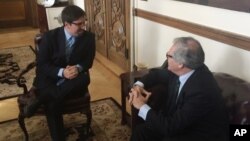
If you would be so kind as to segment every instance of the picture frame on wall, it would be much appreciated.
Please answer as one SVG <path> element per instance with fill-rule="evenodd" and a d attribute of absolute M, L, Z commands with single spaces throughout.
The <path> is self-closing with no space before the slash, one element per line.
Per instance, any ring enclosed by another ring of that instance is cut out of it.
<path fill-rule="evenodd" d="M 250 0 L 174 0 L 177 1 L 186 2 L 196 4 L 204 5 L 214 7 L 226 9 L 231 10 L 237 11 L 250 13 Z"/>

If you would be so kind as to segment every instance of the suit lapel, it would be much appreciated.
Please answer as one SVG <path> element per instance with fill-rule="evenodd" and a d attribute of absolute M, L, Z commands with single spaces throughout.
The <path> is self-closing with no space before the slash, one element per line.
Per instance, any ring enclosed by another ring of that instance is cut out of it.
<path fill-rule="evenodd" d="M 200 78 L 197 76 L 200 72 L 201 71 L 202 71 L 204 67 L 200 67 L 200 68 L 195 70 L 195 71 L 188 79 L 182 88 L 179 94 L 179 98 L 177 100 L 177 105 L 181 104 L 182 103 L 185 96 L 186 91 L 191 88 L 194 87 L 196 87 L 193 83 L 194 80 Z"/>
<path fill-rule="evenodd" d="M 75 52 L 80 45 L 78 44 L 80 44 L 79 37 L 76 37 L 75 40 L 75 42 L 72 47 L 73 47 L 70 57 L 71 59 L 72 54 L 75 54 Z"/>
<path fill-rule="evenodd" d="M 176 110 L 176 95 L 175 90 L 176 88 L 175 83 L 178 78 L 176 75 L 173 75 L 168 84 L 169 85 L 168 88 L 168 93 L 169 95 L 167 101 L 166 99 L 167 103 L 166 101 L 164 108 L 163 106 L 163 111 L 165 115 L 169 115 L 173 114 Z"/>
<path fill-rule="evenodd" d="M 176 105 L 180 105 L 182 102 L 185 96 L 185 92 L 188 87 L 190 89 L 189 83 L 190 84 L 189 82 L 192 81 L 193 78 L 192 78 L 194 74 L 193 73 L 183 86 L 179 94 L 178 98 L 176 102 Z"/>
<path fill-rule="evenodd" d="M 85 43 L 85 39 L 87 39 L 83 37 L 86 35 L 85 32 L 83 34 L 75 38 L 74 49 L 73 48 L 72 52 L 76 50 L 77 50 L 77 48 L 81 47 L 80 43 L 83 44 L 81 43 Z"/>
<path fill-rule="evenodd" d="M 66 39 L 64 31 L 64 30 L 63 26 L 62 29 L 61 27 L 59 31 L 58 35 L 59 33 L 57 40 L 59 41 L 57 41 L 59 48 L 59 54 L 63 54 L 61 55 L 65 57 L 62 58 L 64 58 L 64 62 L 66 62 L 66 47 L 64 46 L 66 46 L 65 42 L 66 44 Z"/>

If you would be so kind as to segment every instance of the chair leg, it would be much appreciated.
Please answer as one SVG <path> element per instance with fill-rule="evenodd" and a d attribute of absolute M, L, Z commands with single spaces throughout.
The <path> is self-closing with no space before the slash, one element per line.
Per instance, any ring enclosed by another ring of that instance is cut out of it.
<path fill-rule="evenodd" d="M 91 126 L 92 116 L 92 112 L 90 108 L 89 110 L 86 114 L 87 118 L 87 134 L 88 136 L 91 132 Z"/>
<path fill-rule="evenodd" d="M 29 137 L 25 124 L 24 120 L 25 118 L 20 112 L 18 116 L 18 121 L 19 125 L 23 132 L 25 136 L 25 141 L 29 141 Z"/>

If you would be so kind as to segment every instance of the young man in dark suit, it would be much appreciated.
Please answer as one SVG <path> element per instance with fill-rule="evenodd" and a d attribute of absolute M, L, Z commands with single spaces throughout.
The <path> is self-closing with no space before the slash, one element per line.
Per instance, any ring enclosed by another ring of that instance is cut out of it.
<path fill-rule="evenodd" d="M 221 93 L 220 89 L 213 76 L 213 75 L 204 63 L 205 56 L 200 43 L 195 39 L 191 37 L 181 37 L 175 39 L 172 46 L 166 55 L 168 62 L 168 69 L 166 70 L 161 69 L 152 71 L 147 75 L 143 77 L 140 81 L 136 82 L 129 95 L 130 95 L 129 101 L 135 108 L 139 110 L 138 116 L 146 121 L 142 124 L 138 125 L 132 134 L 131 141 L 189 141 L 224 141 L 228 140 L 229 124 L 229 118 Z M 162 84 L 166 86 L 168 92 L 165 97 L 167 97 L 159 113 L 157 112 L 148 105 L 146 104 L 151 93 L 143 89 L 157 84 Z"/>
<path fill-rule="evenodd" d="M 65 99 L 68 95 L 77 94 L 84 94 L 87 92 L 90 81 L 89 70 L 92 66 L 95 54 L 95 35 L 85 30 L 85 26 L 86 16 L 85 12 L 79 7 L 74 5 L 71 5 L 64 8 L 61 15 L 63 26 L 49 31 L 43 35 L 39 48 L 37 60 L 36 79 L 35 77 L 34 85 L 36 88 L 39 96 L 24 108 L 24 114 L 28 117 L 32 116 L 41 104 L 45 104 L 45 109 L 47 120 L 51 135 L 53 141 L 65 141 L 63 118 L 61 112 L 61 105 Z"/>

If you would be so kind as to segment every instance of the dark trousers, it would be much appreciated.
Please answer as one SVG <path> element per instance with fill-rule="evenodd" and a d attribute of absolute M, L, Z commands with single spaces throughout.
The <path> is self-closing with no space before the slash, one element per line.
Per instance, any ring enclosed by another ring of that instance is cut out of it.
<path fill-rule="evenodd" d="M 60 107 L 61 104 L 54 102 L 49 102 L 45 104 L 45 111 L 47 122 L 49 129 L 51 137 L 53 141 L 65 141 L 66 139 L 65 133 L 64 130 L 63 116 L 61 112 L 62 112 Z"/>
<path fill-rule="evenodd" d="M 159 133 L 157 133 L 149 128 L 146 124 L 140 124 L 136 126 L 134 130 L 133 128 L 132 137 L 131 135 L 130 141 L 161 141 L 163 139 L 163 135 L 162 137 Z"/>
<path fill-rule="evenodd" d="M 77 78 L 70 80 L 65 81 L 62 85 L 59 86 L 53 85 L 44 89 L 40 89 L 39 92 L 39 96 L 38 98 L 41 103 L 45 105 L 45 112 L 50 133 L 53 141 L 64 141 L 66 140 L 64 130 L 63 116 L 62 114 L 63 108 L 63 104 L 64 100 L 69 98 L 74 95 L 78 95 L 85 94 L 87 90 L 87 87 L 89 83 L 89 81 L 85 81 L 80 78 L 82 77 L 77 77 Z"/>
<path fill-rule="evenodd" d="M 197 136 L 197 134 L 184 134 L 184 133 L 172 136 L 163 135 L 154 130 L 150 129 L 150 127 L 145 123 L 144 123 L 137 125 L 133 131 L 130 140 L 131 141 L 228 141 L 228 136 L 227 136 L 223 134 L 223 135 L 211 137 L 212 136 Z"/>
<path fill-rule="evenodd" d="M 161 134 L 154 130 L 150 129 L 148 125 L 146 124 L 139 124 L 141 125 L 137 125 L 136 127 L 133 131 L 130 141 L 202 141 L 200 140 L 204 141 L 204 139 L 200 139 L 198 140 L 191 137 L 189 137 L 185 135 L 179 135 L 171 137 L 166 136 Z"/>

